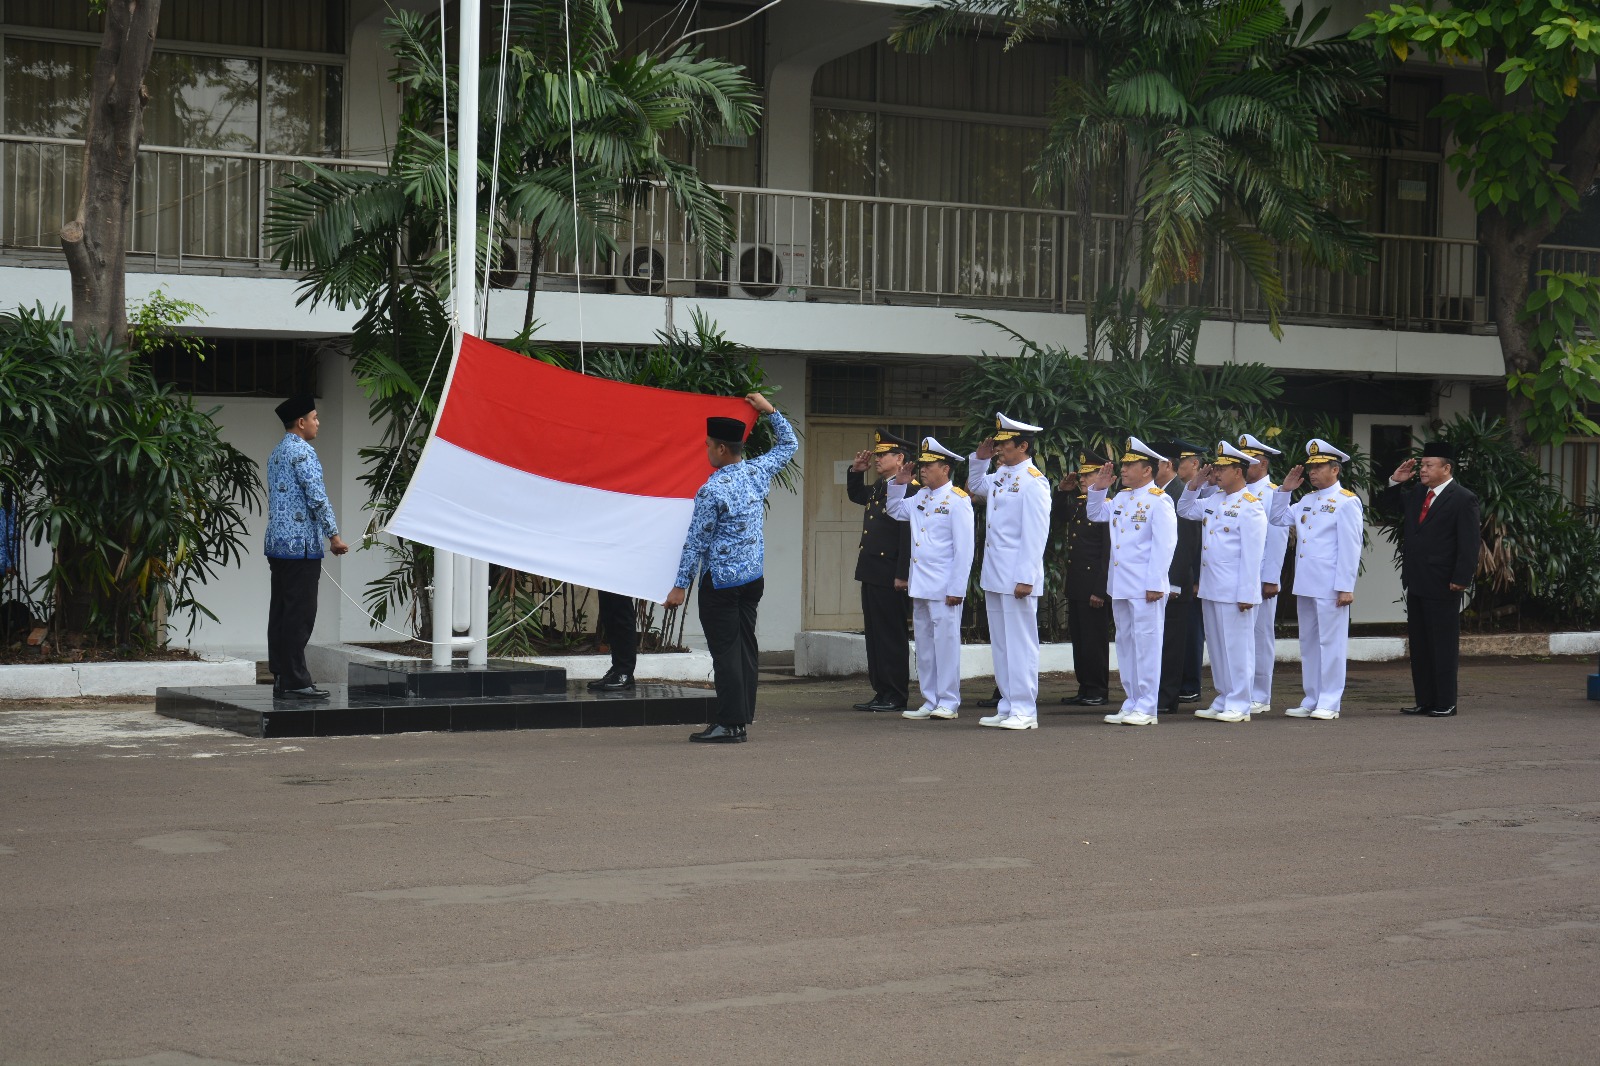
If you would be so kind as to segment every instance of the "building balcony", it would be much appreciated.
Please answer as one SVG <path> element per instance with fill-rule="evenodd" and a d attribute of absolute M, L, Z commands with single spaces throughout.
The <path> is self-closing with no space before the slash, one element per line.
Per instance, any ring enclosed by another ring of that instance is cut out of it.
<path fill-rule="evenodd" d="M 1120 216 L 728 186 L 721 188 L 735 216 L 736 245 L 725 255 L 709 257 L 688 237 L 681 213 L 662 190 L 622 210 L 614 254 L 573 257 L 541 253 L 528 233 L 500 233 L 501 260 L 490 284 L 501 289 L 527 289 L 529 261 L 539 258 L 538 289 L 755 300 L 1081 312 L 1102 291 L 1136 281 L 1128 220 Z M 161 273 L 282 276 L 261 238 L 269 192 L 289 174 L 306 172 L 306 160 L 294 157 L 144 146 L 132 186 L 128 268 Z M 1288 302 L 1281 315 L 1285 322 L 1425 332 L 1490 332 L 1486 261 L 1475 241 L 1375 233 L 1377 260 L 1360 276 L 1327 271 L 1285 254 L 1281 262 Z M 62 268 L 58 231 L 79 197 L 82 141 L 0 134 L 0 262 Z M 1202 307 L 1214 320 L 1264 321 L 1268 314 L 1260 293 L 1237 263 L 1220 249 L 1196 265 L 1195 280 L 1172 292 L 1173 305 Z M 1551 246 L 1542 249 L 1540 267 L 1600 274 L 1600 250 Z M 317 166 L 381 171 L 381 162 L 316 158 Z"/>

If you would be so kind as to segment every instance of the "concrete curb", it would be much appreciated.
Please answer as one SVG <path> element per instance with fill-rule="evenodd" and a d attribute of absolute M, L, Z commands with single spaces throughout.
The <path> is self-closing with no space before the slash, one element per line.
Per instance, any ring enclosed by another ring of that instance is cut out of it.
<path fill-rule="evenodd" d="M 348 676 L 348 665 L 353 662 L 375 663 L 410 657 L 350 644 L 310 645 L 307 649 L 307 660 L 314 680 L 319 683 L 345 683 Z M 652 653 L 639 655 L 635 674 L 640 680 L 659 681 L 709 681 L 712 677 L 712 660 L 707 651 L 690 651 L 678 653 Z M 602 654 L 513 657 L 515 661 L 565 668 L 569 680 L 590 680 L 602 677 L 610 669 L 610 656 Z"/>
<path fill-rule="evenodd" d="M 201 661 L 107 662 L 0 666 L 0 699 L 44 699 L 107 696 L 154 696 L 157 687 L 184 687 L 254 684 L 256 675 L 255 661 L 226 657 L 211 657 Z"/>
<path fill-rule="evenodd" d="M 866 673 L 865 636 L 858 633 L 833 631 L 802 631 L 795 638 L 795 676 L 840 677 Z M 1461 642 L 1461 654 L 1472 656 L 1515 655 L 1568 655 L 1600 653 L 1600 632 L 1579 633 L 1463 635 Z M 1407 658 L 1408 651 L 1405 637 L 1355 637 L 1348 641 L 1348 658 L 1352 661 L 1382 662 Z M 992 654 L 988 644 L 962 646 L 961 678 L 981 677 L 993 674 Z M 1040 647 L 1040 673 L 1071 672 L 1074 664 L 1070 644 L 1046 643 Z M 1275 658 L 1276 662 L 1300 662 L 1299 639 L 1283 638 L 1276 641 Z M 1115 645 L 1111 648 L 1111 667 L 1118 668 Z M 912 677 L 917 675 L 913 658 Z"/>

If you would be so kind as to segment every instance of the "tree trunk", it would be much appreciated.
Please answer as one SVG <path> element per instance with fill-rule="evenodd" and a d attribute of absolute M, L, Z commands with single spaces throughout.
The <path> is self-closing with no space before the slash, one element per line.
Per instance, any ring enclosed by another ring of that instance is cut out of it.
<path fill-rule="evenodd" d="M 543 242 L 536 237 L 532 239 L 532 248 L 528 268 L 529 277 L 522 332 L 525 338 L 532 328 L 534 310 L 544 251 Z"/>
<path fill-rule="evenodd" d="M 80 344 L 98 336 L 123 345 L 127 332 L 125 282 L 127 209 L 142 131 L 142 113 L 149 99 L 143 84 L 152 57 L 161 0 L 106 0 L 105 31 L 94 66 L 86 121 L 80 199 L 76 217 L 64 224 L 60 235 L 71 278 L 73 332 Z"/>
<path fill-rule="evenodd" d="M 1536 371 L 1541 361 L 1541 354 L 1533 350 L 1529 325 L 1521 319 L 1529 294 L 1540 242 L 1549 231 L 1518 227 L 1498 211 L 1482 215 L 1481 242 L 1489 263 L 1491 316 L 1496 325 L 1505 368 L 1508 375 Z M 1516 393 L 1507 393 L 1507 423 L 1516 446 L 1526 453 L 1534 448 L 1526 423 L 1532 402 Z"/>

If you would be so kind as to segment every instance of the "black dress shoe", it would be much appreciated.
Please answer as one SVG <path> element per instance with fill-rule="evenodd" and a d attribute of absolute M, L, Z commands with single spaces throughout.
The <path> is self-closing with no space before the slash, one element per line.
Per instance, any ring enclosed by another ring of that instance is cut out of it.
<path fill-rule="evenodd" d="M 1401 709 L 1400 713 L 1407 715 L 1427 715 L 1431 713 L 1431 709 L 1425 705 L 1417 705 L 1408 707 Z"/>
<path fill-rule="evenodd" d="M 1201 698 L 1201 693 L 1197 691 L 1192 693 L 1180 693 L 1177 700 L 1181 703 L 1186 703 L 1199 702 Z"/>
<path fill-rule="evenodd" d="M 880 697 L 870 702 L 864 709 L 873 712 L 902 712 L 905 708 L 905 704 L 897 702 L 891 699 Z"/>
<path fill-rule="evenodd" d="M 1003 697 L 999 689 L 995 688 L 992 694 L 987 698 L 977 700 L 976 705 L 980 707 L 995 707 Z"/>
<path fill-rule="evenodd" d="M 1063 697 L 1061 701 L 1065 705 L 1092 707 L 1106 705 L 1107 697 L 1093 697 L 1085 696 L 1081 693 L 1072 697 Z"/>
<path fill-rule="evenodd" d="M 1457 715 L 1457 709 L 1455 705 L 1441 708 L 1429 708 L 1426 713 L 1428 717 L 1448 717 Z"/>
<path fill-rule="evenodd" d="M 739 743 L 747 741 L 746 727 L 742 725 L 734 725 L 712 724 L 704 731 L 690 735 L 689 739 L 693 742 L 710 743 Z"/>
<path fill-rule="evenodd" d="M 881 702 L 881 697 L 876 694 L 868 700 L 853 704 L 852 709 L 860 711 L 865 711 L 872 710 L 875 704 Z"/>
<path fill-rule="evenodd" d="M 612 692 L 632 690 L 635 686 L 634 676 L 630 673 L 608 673 L 605 677 L 589 685 L 590 690 L 602 692 Z"/>
<path fill-rule="evenodd" d="M 274 687 L 273 698 L 280 700 L 319 700 L 328 699 L 329 691 L 312 686 L 290 689 Z"/>

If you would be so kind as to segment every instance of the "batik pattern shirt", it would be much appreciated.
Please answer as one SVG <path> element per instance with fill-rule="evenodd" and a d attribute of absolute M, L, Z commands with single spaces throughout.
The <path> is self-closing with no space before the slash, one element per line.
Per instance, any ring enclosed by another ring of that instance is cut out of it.
<path fill-rule="evenodd" d="M 323 540 L 339 535 L 333 508 L 325 490 L 323 472 L 316 452 L 310 443 L 294 433 L 288 433 L 272 452 L 268 464 L 268 521 L 265 542 L 265 555 L 270 558 L 323 558 Z"/>
<path fill-rule="evenodd" d="M 714 588 L 728 588 L 748 584 L 764 575 L 764 504 L 772 479 L 799 449 L 796 435 L 782 415 L 775 412 L 768 416 L 778 439 L 773 448 L 759 457 L 734 463 L 713 472 L 694 497 L 694 510 L 674 586 L 687 589 L 698 570 L 708 572 Z"/>

